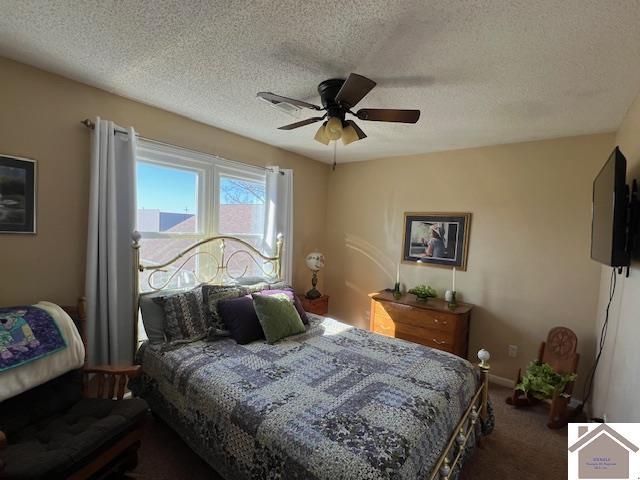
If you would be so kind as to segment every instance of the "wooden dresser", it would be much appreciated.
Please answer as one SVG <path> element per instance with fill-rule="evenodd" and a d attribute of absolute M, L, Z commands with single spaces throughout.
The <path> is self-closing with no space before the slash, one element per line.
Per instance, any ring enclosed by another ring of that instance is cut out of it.
<path fill-rule="evenodd" d="M 473 306 L 469 304 L 460 303 L 455 310 L 450 310 L 443 299 L 430 299 L 426 302 L 418 301 L 414 295 L 406 294 L 395 300 L 391 292 L 384 291 L 370 294 L 371 302 L 370 325 L 371 331 L 384 335 L 399 338 L 456 354 L 462 358 L 467 358 L 470 314 Z"/>

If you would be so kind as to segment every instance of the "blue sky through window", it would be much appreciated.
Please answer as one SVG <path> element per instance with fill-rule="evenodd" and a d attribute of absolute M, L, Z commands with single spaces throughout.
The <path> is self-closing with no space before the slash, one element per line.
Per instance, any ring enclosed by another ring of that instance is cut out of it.
<path fill-rule="evenodd" d="M 197 181 L 198 177 L 196 173 L 137 161 L 137 209 L 158 209 L 163 212 L 186 213 L 196 214 L 197 190 Z"/>
<path fill-rule="evenodd" d="M 157 209 L 164 212 L 197 214 L 197 190 L 198 175 L 194 172 L 137 161 L 137 209 Z M 221 204 L 264 204 L 265 196 L 265 183 L 231 177 L 220 176 L 220 195 L 219 199 Z"/>

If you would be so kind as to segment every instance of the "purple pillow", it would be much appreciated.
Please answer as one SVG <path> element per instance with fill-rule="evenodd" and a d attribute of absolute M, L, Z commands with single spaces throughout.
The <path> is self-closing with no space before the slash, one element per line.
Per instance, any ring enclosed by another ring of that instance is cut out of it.
<path fill-rule="evenodd" d="M 264 290 L 257 293 L 263 295 L 285 294 L 292 300 L 295 308 L 301 319 L 304 325 L 308 325 L 309 321 L 308 317 L 302 306 L 302 305 L 299 299 L 291 289 L 285 289 L 279 290 Z"/>
<path fill-rule="evenodd" d="M 249 295 L 236 298 L 220 300 L 217 304 L 218 311 L 226 327 L 229 331 L 233 339 L 239 344 L 247 344 L 257 340 L 264 339 L 264 334 L 253 304 L 252 297 Z"/>

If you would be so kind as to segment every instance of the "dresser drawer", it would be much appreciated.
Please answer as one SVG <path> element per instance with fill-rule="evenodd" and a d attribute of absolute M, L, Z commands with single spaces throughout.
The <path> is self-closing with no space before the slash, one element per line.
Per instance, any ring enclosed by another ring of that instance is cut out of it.
<path fill-rule="evenodd" d="M 443 299 L 434 299 L 427 302 L 417 302 L 413 295 L 405 295 L 395 296 L 389 292 L 378 292 L 371 295 L 370 326 L 371 331 L 384 335 L 401 339 L 452 353 L 465 358 L 468 352 L 468 338 L 471 304 L 460 304 L 455 308 L 451 308 Z"/>
<path fill-rule="evenodd" d="M 447 332 L 435 329 L 418 327 L 409 324 L 397 323 L 388 318 L 376 316 L 373 323 L 373 331 L 380 334 L 403 339 L 441 349 L 453 349 L 455 342 L 455 337 L 453 332 Z"/>
<path fill-rule="evenodd" d="M 387 318 L 396 323 L 401 323 L 417 327 L 426 328 L 450 332 L 455 331 L 457 324 L 457 320 L 456 316 L 433 311 L 424 310 L 400 304 L 396 304 L 388 302 L 377 302 L 375 309 L 375 317 L 380 319 Z"/>
<path fill-rule="evenodd" d="M 434 331 L 427 331 L 423 332 L 401 326 L 401 327 L 397 329 L 395 337 L 401 339 L 420 344 L 433 348 L 449 352 L 454 353 L 455 347 L 453 339 L 441 336 L 440 336 Z"/>

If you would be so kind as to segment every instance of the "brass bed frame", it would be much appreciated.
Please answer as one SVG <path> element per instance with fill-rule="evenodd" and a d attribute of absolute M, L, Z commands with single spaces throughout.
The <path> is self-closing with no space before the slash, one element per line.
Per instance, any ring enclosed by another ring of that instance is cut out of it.
<path fill-rule="evenodd" d="M 224 284 L 226 280 L 236 281 L 246 276 L 248 267 L 239 275 L 234 275 L 229 272 L 229 264 L 237 256 L 242 256 L 257 266 L 264 275 L 277 281 L 281 280 L 282 256 L 284 245 L 283 236 L 279 234 L 276 241 L 275 255 L 267 255 L 246 241 L 236 237 L 226 235 L 209 237 L 192 244 L 164 263 L 152 265 L 143 265 L 140 260 L 140 243 L 141 235 L 135 231 L 132 236 L 134 267 L 133 278 L 134 282 L 133 321 L 135 331 L 133 348 L 137 348 L 137 330 L 140 296 L 147 294 L 140 292 L 139 273 L 148 272 L 147 284 L 151 292 L 161 291 L 167 287 L 179 272 L 186 270 L 190 271 L 200 283 Z M 489 354 L 490 353 L 483 349 L 478 352 L 480 376 L 481 382 L 474 394 L 470 403 L 455 428 L 427 480 L 448 480 L 460 465 L 467 443 L 477 428 L 478 421 L 488 419 Z M 207 258 L 212 261 L 215 268 L 213 273 L 203 278 L 194 270 L 188 270 L 188 262 L 199 257 Z M 218 242 L 217 255 L 210 250 L 198 250 L 204 246 L 210 246 Z M 226 253 L 227 244 L 234 244 L 240 247 L 228 255 Z M 153 279 L 160 274 L 165 274 L 165 278 L 156 284 Z M 173 264 L 177 264 L 172 273 L 166 268 Z"/>

